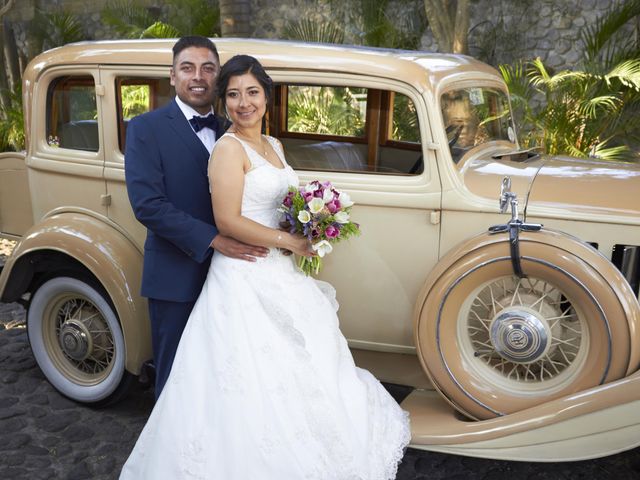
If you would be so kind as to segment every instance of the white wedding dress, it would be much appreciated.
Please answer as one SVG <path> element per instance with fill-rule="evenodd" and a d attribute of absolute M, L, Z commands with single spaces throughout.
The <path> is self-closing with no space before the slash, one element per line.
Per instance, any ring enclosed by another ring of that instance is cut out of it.
<path fill-rule="evenodd" d="M 169 379 L 121 474 L 121 480 L 172 480 L 187 479 L 230 480 L 384 480 L 396 478 L 397 466 L 410 439 L 409 417 L 370 373 L 355 366 L 345 339 L 339 330 L 335 292 L 329 284 L 312 279 L 299 272 L 292 259 L 273 248 L 268 256 L 252 263 L 215 254 L 205 283 L 182 336 Z M 279 142 L 267 137 L 285 165 L 284 169 L 277 168 L 241 141 L 253 166 L 245 176 L 242 215 L 271 227 L 277 227 L 280 216 L 277 210 L 290 185 L 298 185 L 297 174 L 286 164 Z"/>

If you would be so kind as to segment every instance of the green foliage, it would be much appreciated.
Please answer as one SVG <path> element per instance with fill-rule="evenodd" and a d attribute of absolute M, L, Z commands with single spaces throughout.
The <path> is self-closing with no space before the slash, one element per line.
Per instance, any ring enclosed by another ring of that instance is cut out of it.
<path fill-rule="evenodd" d="M 166 22 L 174 26 L 180 33 L 180 35 L 198 35 L 210 37 L 215 37 L 220 36 L 220 13 L 218 2 L 203 0 L 171 0 L 167 2 L 169 6 L 169 13 Z"/>
<path fill-rule="evenodd" d="M 124 119 L 129 119 L 146 112 L 149 110 L 150 102 L 150 89 L 148 85 L 123 85 L 121 88 L 121 94 L 122 110 Z"/>
<path fill-rule="evenodd" d="M 423 27 L 420 15 L 409 18 L 405 18 L 403 28 L 397 28 L 398 20 L 396 19 L 392 20 L 387 14 L 388 0 L 359 0 L 360 6 L 362 29 L 361 35 L 364 45 L 379 47 L 393 48 L 414 50 L 418 48 Z"/>
<path fill-rule="evenodd" d="M 8 109 L 4 111 L 5 118 L 0 120 L 0 151 L 19 151 L 25 149 L 25 143 L 24 122 L 21 95 L 21 86 L 19 83 L 15 91 L 9 93 L 10 105 Z"/>
<path fill-rule="evenodd" d="M 284 38 L 309 42 L 328 43 L 340 44 L 344 42 L 344 31 L 337 25 L 332 22 L 327 21 L 319 22 L 307 17 L 294 21 L 290 21 L 284 28 L 283 33 Z"/>
<path fill-rule="evenodd" d="M 595 156 L 611 160 L 638 160 L 637 148 L 640 143 L 640 55 L 636 45 L 629 41 L 629 34 L 624 30 L 631 19 L 640 17 L 640 1 L 634 0 L 621 4 L 617 4 L 602 18 L 585 30 L 581 38 L 584 48 L 582 68 L 574 71 L 564 70 L 554 74 L 550 72 L 539 58 L 530 62 L 499 66 L 500 70 L 509 88 L 516 124 L 520 129 L 522 147 L 540 146 L 549 154 L 569 154 L 580 157 Z"/>
<path fill-rule="evenodd" d="M 81 21 L 76 15 L 64 12 L 56 13 L 46 13 L 41 10 L 37 9 L 31 25 L 31 35 L 37 46 L 37 51 L 42 51 L 66 44 L 83 40 L 87 38 L 84 32 L 84 27 Z"/>
<path fill-rule="evenodd" d="M 176 38 L 181 36 L 180 31 L 175 27 L 171 25 L 158 21 L 157 21 L 142 31 L 139 38 Z"/>
<path fill-rule="evenodd" d="M 220 13 L 217 3 L 206 0 L 171 0 L 166 2 L 167 7 L 165 15 L 160 18 L 153 18 L 148 9 L 139 5 L 136 0 L 112 0 L 103 11 L 102 16 L 104 22 L 112 27 L 117 34 L 125 38 L 173 38 L 185 35 L 220 36 Z"/>
<path fill-rule="evenodd" d="M 629 35 L 629 31 L 625 30 L 631 19 L 636 18 L 640 15 L 640 0 L 628 0 L 621 3 L 614 3 L 608 13 L 593 23 L 585 26 L 581 33 L 580 39 L 584 47 L 583 63 L 586 71 L 603 73 L 628 59 L 635 58 L 640 58 L 640 46 L 633 35 Z"/>
<path fill-rule="evenodd" d="M 145 30 L 156 21 L 147 9 L 139 5 L 133 0 L 113 0 L 106 5 L 102 12 L 102 19 L 104 23 L 112 27 L 118 36 L 125 38 L 141 38 Z"/>
<path fill-rule="evenodd" d="M 290 89 L 288 107 L 288 131 L 348 136 L 364 136 L 364 117 L 358 100 L 356 96 L 362 89 L 357 89 L 346 87 L 294 87 Z"/>
<path fill-rule="evenodd" d="M 406 95 L 396 94 L 394 98 L 393 109 L 393 118 L 391 139 L 399 141 L 416 142 L 420 143 L 420 136 L 418 118 L 415 106 L 411 100 Z"/>

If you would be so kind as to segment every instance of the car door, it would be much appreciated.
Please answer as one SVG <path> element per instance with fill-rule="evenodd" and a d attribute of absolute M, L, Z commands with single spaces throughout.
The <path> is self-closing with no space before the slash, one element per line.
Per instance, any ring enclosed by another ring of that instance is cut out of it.
<path fill-rule="evenodd" d="M 342 243 L 324 260 L 325 266 L 320 278 L 329 282 L 338 290 L 341 327 L 352 348 L 413 354 L 413 309 L 418 292 L 426 276 L 438 259 L 439 219 L 441 188 L 433 152 L 425 148 L 431 141 L 426 108 L 422 97 L 407 84 L 390 80 L 353 75 L 334 75 L 316 72 L 300 72 L 272 71 L 271 75 L 277 84 L 269 119 L 269 132 L 283 143 L 288 162 L 298 173 L 302 184 L 312 180 L 331 181 L 337 189 L 347 192 L 355 202 L 351 218 L 361 226 L 361 236 Z"/>

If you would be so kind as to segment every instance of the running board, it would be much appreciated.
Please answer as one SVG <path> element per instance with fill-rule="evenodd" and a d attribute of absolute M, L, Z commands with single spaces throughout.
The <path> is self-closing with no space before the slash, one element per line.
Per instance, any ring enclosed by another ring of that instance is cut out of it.
<path fill-rule="evenodd" d="M 505 416 L 479 421 L 470 420 L 457 413 L 438 392 L 430 390 L 414 390 L 400 405 L 410 413 L 412 433 L 411 448 L 477 457 L 510 460 L 549 462 L 582 460 L 610 455 L 639 446 L 640 442 L 640 374 L 636 373 L 630 377 Z"/>

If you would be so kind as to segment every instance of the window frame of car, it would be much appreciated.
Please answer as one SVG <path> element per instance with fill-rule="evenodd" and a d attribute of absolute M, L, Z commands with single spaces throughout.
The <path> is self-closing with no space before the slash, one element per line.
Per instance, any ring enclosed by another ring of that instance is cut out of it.
<path fill-rule="evenodd" d="M 337 176 L 355 184 L 368 184 L 372 186 L 379 186 L 393 184 L 402 185 L 409 191 L 423 191 L 425 184 L 429 184 L 438 179 L 438 175 L 434 150 L 428 147 L 434 144 L 431 134 L 430 119 L 427 103 L 420 93 L 410 85 L 400 80 L 354 74 L 341 73 L 337 75 L 332 72 L 306 71 L 278 69 L 267 69 L 275 84 L 344 87 L 359 87 L 374 90 L 397 92 L 409 98 L 414 104 L 418 120 L 421 143 L 412 145 L 410 149 L 421 152 L 423 160 L 423 171 L 418 174 L 391 174 L 381 175 L 374 172 L 359 172 L 332 170 L 309 170 L 299 171 L 301 177 L 318 176 Z M 393 146 L 391 141 L 386 145 Z M 270 121 L 270 128 L 274 124 Z"/>
<path fill-rule="evenodd" d="M 125 133 L 121 119 L 120 79 L 139 79 L 141 84 L 148 84 L 158 81 L 169 81 L 169 66 L 104 65 L 100 65 L 101 80 L 105 88 L 103 100 L 105 104 L 109 106 L 103 113 L 106 158 L 105 165 L 113 174 L 113 169 L 122 170 L 121 176 L 124 181 L 124 139 Z M 154 105 L 154 101 L 150 99 L 152 107 L 158 108 L 164 104 Z M 169 101 L 174 98 L 170 95 Z"/>
<path fill-rule="evenodd" d="M 458 172 L 460 171 L 468 158 L 474 155 L 474 153 L 494 145 L 499 144 L 514 150 L 518 149 L 517 129 L 514 123 L 513 111 L 510 96 L 508 90 L 504 84 L 493 78 L 486 78 L 475 76 L 467 79 L 458 77 L 452 80 L 441 83 L 435 94 L 434 104 L 435 110 L 434 114 L 437 121 L 440 125 L 439 129 L 442 135 L 442 140 L 443 150 Z M 450 149 L 445 131 L 445 122 L 442 101 L 443 95 L 456 90 L 470 89 L 469 88 L 493 89 L 504 93 L 506 97 L 509 110 L 510 121 L 509 123 L 514 132 L 515 140 L 513 143 L 503 140 L 494 140 L 474 146 L 467 151 L 456 161 L 454 161 Z"/>
<path fill-rule="evenodd" d="M 35 166 L 42 160 L 46 159 L 49 164 L 47 168 L 64 168 L 64 164 L 72 163 L 87 166 L 76 173 L 98 176 L 94 167 L 102 167 L 104 163 L 105 150 L 103 116 L 103 107 L 101 94 L 99 70 L 97 66 L 54 66 L 43 71 L 36 81 L 40 84 L 46 85 L 46 88 L 34 88 L 35 96 L 32 103 L 36 107 L 29 120 L 31 133 L 30 138 L 30 163 Z M 62 77 L 93 78 L 96 95 L 96 117 L 98 133 L 98 151 L 60 147 L 49 143 L 48 138 L 48 128 L 50 109 L 50 100 L 52 89 L 57 81 Z M 56 162 L 55 167 L 50 161 Z"/>

